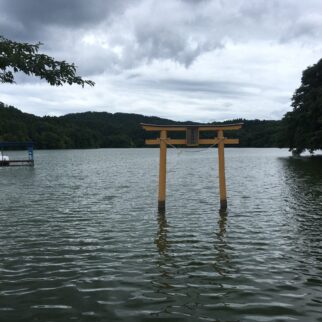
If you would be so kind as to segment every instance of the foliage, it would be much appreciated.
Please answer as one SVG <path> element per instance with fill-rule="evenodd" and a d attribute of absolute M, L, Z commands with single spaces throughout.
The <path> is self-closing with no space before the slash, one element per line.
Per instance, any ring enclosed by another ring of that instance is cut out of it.
<path fill-rule="evenodd" d="M 91 112 L 71 114 L 59 117 L 40 117 L 22 112 L 12 106 L 8 106 L 0 102 L 0 141 L 26 141 L 30 140 L 34 141 L 38 149 L 90 148 L 127 147 L 144 147 L 144 138 L 154 138 L 158 134 L 151 132 L 146 132 L 141 128 L 140 123 L 166 124 L 182 124 L 182 123 L 156 117 L 145 116 L 137 114 L 117 113 L 113 114 L 105 112 Z M 244 126 L 241 130 L 235 133 L 226 133 L 233 137 L 240 137 L 240 147 L 271 147 L 284 146 L 280 134 L 282 130 L 280 121 L 240 120 L 227 121 L 228 123 L 237 122 L 243 122 Z M 176 137 L 174 132 L 171 136 Z M 213 132 L 208 134 L 213 136 Z"/>
<path fill-rule="evenodd" d="M 300 87 L 295 92 L 292 99 L 292 103 L 293 111 L 286 113 L 283 119 L 285 130 L 285 135 L 289 148 L 297 154 L 299 154 L 307 149 L 312 153 L 315 150 L 322 149 L 322 58 L 319 62 L 303 71 Z"/>
<path fill-rule="evenodd" d="M 254 120 L 236 119 L 223 123 L 242 123 L 244 124 L 242 128 L 236 132 L 232 131 L 225 133 L 226 136 L 231 137 L 236 137 L 240 138 L 240 144 L 237 146 L 244 147 L 286 147 L 285 141 L 282 135 L 283 131 L 282 122 L 275 120 L 260 120 L 256 119 Z"/>
<path fill-rule="evenodd" d="M 14 73 L 21 71 L 22 72 L 28 75 L 34 75 L 46 80 L 51 85 L 61 86 L 65 83 L 70 84 L 77 84 L 83 86 L 86 84 L 93 86 L 95 83 L 89 80 L 84 80 L 79 76 L 76 75 L 76 66 L 73 64 L 69 64 L 64 61 L 57 61 L 53 58 L 44 54 L 39 54 L 38 51 L 42 43 L 32 44 L 15 42 L 0 36 L 0 82 L 5 83 L 14 83 Z"/>

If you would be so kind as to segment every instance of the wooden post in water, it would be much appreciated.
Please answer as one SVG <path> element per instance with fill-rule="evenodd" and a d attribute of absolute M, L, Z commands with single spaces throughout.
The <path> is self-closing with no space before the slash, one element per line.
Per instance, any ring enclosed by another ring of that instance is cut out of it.
<path fill-rule="evenodd" d="M 224 150 L 224 141 L 225 139 L 223 134 L 223 130 L 219 130 L 217 133 L 218 143 L 218 161 L 219 179 L 220 199 L 220 210 L 226 210 L 227 208 L 226 184 L 225 175 L 225 171 Z"/>
<path fill-rule="evenodd" d="M 160 130 L 160 155 L 159 176 L 159 186 L 158 205 L 158 209 L 159 211 L 163 211 L 165 210 L 166 190 L 166 168 L 167 148 L 167 132 L 166 130 L 162 130 L 161 132 Z"/>

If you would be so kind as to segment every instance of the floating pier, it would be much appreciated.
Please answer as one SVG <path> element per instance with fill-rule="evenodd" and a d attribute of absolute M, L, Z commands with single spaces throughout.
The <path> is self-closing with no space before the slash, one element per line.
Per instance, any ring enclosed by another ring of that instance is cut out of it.
<path fill-rule="evenodd" d="M 17 166 L 34 166 L 34 160 L 33 149 L 34 145 L 33 142 L 0 142 L 0 167 Z M 19 149 L 23 149 L 21 148 L 27 149 L 27 151 L 28 155 L 26 159 L 12 159 L 8 157 L 10 156 L 4 155 L 4 151 L 6 151 L 9 149 L 15 150 Z"/>
<path fill-rule="evenodd" d="M 231 124 L 209 125 L 164 125 L 146 124 L 142 123 L 141 126 L 147 131 L 160 132 L 160 137 L 156 139 L 148 139 L 144 141 L 148 145 L 159 145 L 160 147 L 159 185 L 158 206 L 159 211 L 165 211 L 166 195 L 166 165 L 167 145 L 182 145 L 190 147 L 196 147 L 200 145 L 210 145 L 208 146 L 218 145 L 218 159 L 219 179 L 220 201 L 220 210 L 226 210 L 227 206 L 227 198 L 226 187 L 225 172 L 224 149 L 225 144 L 239 144 L 239 139 L 224 138 L 224 131 L 231 130 L 238 130 L 242 127 L 243 123 Z M 186 139 L 171 139 L 168 135 L 169 132 L 186 132 Z M 208 132 L 215 132 L 218 134 L 212 138 L 202 139 L 199 135 L 201 131 Z"/>

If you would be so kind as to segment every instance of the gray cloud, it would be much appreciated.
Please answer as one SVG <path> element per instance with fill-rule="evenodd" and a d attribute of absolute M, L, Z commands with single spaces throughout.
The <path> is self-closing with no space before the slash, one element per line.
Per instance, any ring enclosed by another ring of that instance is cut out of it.
<path fill-rule="evenodd" d="M 19 40 L 34 39 L 39 37 L 43 40 L 42 38 L 48 38 L 46 34 L 48 26 L 56 26 L 70 28 L 87 28 L 104 20 L 108 19 L 110 15 L 121 11 L 127 2 L 121 0 L 117 1 L 99 0 L 27 0 L 23 1 L 19 0 L 4 0 L 0 2 L 0 7 L 2 19 L 1 29 L 8 37 L 13 36 Z M 6 22 L 10 24 L 6 29 Z"/>
<path fill-rule="evenodd" d="M 224 98 L 240 98 L 244 96 L 254 96 L 254 92 L 260 92 L 260 88 L 254 84 L 242 82 L 228 81 L 210 81 L 200 80 L 178 79 L 173 78 L 163 79 L 148 79 L 134 79 L 133 85 L 135 86 L 148 87 L 146 86 L 164 91 L 184 92 L 193 93 L 200 93 L 212 95 Z"/>
<path fill-rule="evenodd" d="M 321 16 L 309 10 L 309 6 L 289 0 L 282 1 L 246 0 L 225 1 L 215 0 L 167 0 L 161 1 L 149 0 L 7 0 L 1 0 L 0 5 L 0 27 L 5 36 L 25 41 L 41 41 L 45 43 L 44 49 L 55 53 L 58 45 L 60 56 L 64 55 L 77 62 L 79 66 L 87 74 L 101 73 L 107 70 L 118 72 L 143 64 L 148 64 L 156 60 L 172 60 L 181 64 L 187 68 L 202 54 L 224 47 L 228 39 L 234 42 L 243 42 L 251 39 L 288 41 L 299 38 L 311 39 L 322 35 Z M 315 6 L 321 10 L 321 4 L 313 0 L 308 0 Z M 92 44 L 84 43 L 85 38 L 92 37 Z"/>

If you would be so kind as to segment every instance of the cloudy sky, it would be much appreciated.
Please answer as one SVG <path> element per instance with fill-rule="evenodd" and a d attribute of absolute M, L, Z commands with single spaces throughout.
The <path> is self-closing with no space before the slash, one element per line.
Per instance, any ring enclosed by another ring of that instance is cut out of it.
<path fill-rule="evenodd" d="M 214 121 L 236 118 L 280 119 L 290 108 L 290 100 L 293 92 L 300 83 L 301 73 L 306 67 L 315 63 L 322 57 L 322 0 L 314 0 L 116 0 L 0 0 L 0 35 L 13 40 L 35 43 L 39 41 L 43 43 L 41 52 L 77 64 L 79 75 L 96 82 L 96 86 L 83 88 L 76 86 L 53 87 L 33 77 L 17 76 L 15 85 L 1 84 L 0 101 L 13 105 L 26 112 L 42 115 L 60 115 L 73 112 L 91 111 L 127 112 L 164 117 L 177 120 Z"/>

